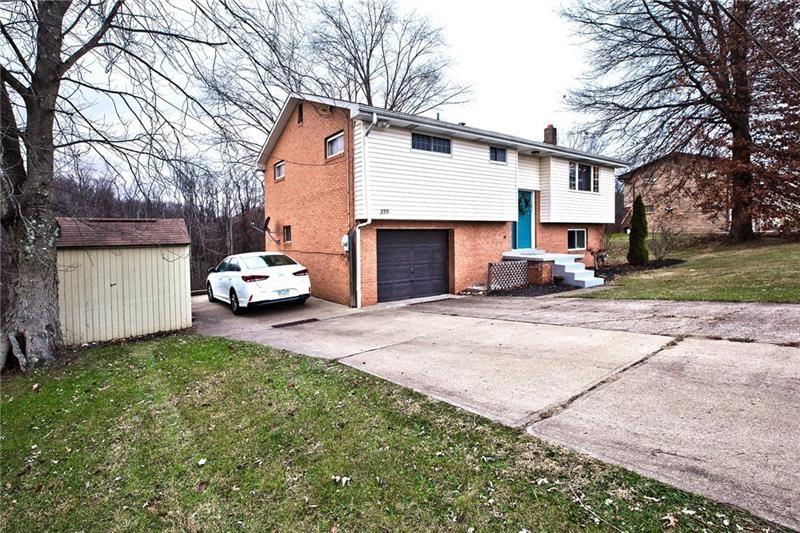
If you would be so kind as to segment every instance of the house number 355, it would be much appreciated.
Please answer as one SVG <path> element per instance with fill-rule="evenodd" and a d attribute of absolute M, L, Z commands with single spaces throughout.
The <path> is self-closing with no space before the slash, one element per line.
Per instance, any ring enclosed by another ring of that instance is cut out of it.
<path fill-rule="evenodd" d="M 389 214 L 389 209 L 380 209 L 380 214 L 383 215 Z"/>

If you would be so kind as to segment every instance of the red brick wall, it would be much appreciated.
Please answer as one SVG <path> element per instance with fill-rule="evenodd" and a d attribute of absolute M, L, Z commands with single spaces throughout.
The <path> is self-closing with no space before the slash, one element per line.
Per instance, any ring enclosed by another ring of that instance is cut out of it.
<path fill-rule="evenodd" d="M 501 260 L 502 252 L 511 248 L 510 233 L 510 222 L 434 222 L 409 221 L 375 221 L 361 230 L 362 305 L 371 305 L 377 303 L 377 278 L 376 229 L 450 229 L 450 291 L 456 293 L 472 285 L 486 283 L 488 263 Z"/>
<path fill-rule="evenodd" d="M 622 222 L 624 226 L 630 226 L 630 214 L 636 195 L 641 194 L 647 210 L 646 215 L 650 231 L 658 231 L 659 225 L 663 224 L 674 230 L 700 235 L 726 232 L 728 228 L 728 218 L 726 209 L 708 212 L 702 209 L 699 204 L 701 197 L 698 192 L 700 182 L 713 167 L 709 161 L 684 154 L 677 154 L 659 162 L 655 162 L 628 173 L 624 185 L 624 202 L 626 215 Z M 724 187 L 724 181 L 720 181 L 720 187 Z"/>
<path fill-rule="evenodd" d="M 281 244 L 277 246 L 267 237 L 267 250 L 281 250 L 307 267 L 311 277 L 312 295 L 347 305 L 349 301 L 349 273 L 347 257 L 341 246 L 341 237 L 347 233 L 352 223 L 352 130 L 347 112 L 337 108 L 327 109 L 309 102 L 304 102 L 303 123 L 298 125 L 296 109 L 269 157 L 265 174 L 265 214 L 271 217 L 270 228 Z M 325 139 L 340 131 L 345 131 L 345 153 L 329 159 L 325 158 Z M 274 163 L 285 160 L 285 179 L 275 182 L 274 177 Z M 292 243 L 284 243 L 282 228 L 285 224 L 292 227 Z"/>
<path fill-rule="evenodd" d="M 553 261 L 528 261 L 528 283 L 531 285 L 544 285 L 551 284 L 553 280 Z"/>
<path fill-rule="evenodd" d="M 584 254 L 583 262 L 588 266 L 594 266 L 594 261 L 589 249 L 601 247 L 604 230 L 604 224 L 567 223 L 540 223 L 540 193 L 536 191 L 535 196 L 536 209 L 535 214 L 536 239 L 535 247 L 550 253 L 568 253 L 568 229 L 587 229 L 587 250 Z M 579 253 L 578 250 L 570 253 Z"/>

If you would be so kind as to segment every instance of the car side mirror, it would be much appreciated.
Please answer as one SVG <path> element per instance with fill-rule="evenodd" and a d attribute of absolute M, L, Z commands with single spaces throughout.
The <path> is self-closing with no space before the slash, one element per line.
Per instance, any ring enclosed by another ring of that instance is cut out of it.
<path fill-rule="evenodd" d="M 217 272 L 216 268 L 214 267 L 210 267 L 207 272 L 208 274 Z"/>

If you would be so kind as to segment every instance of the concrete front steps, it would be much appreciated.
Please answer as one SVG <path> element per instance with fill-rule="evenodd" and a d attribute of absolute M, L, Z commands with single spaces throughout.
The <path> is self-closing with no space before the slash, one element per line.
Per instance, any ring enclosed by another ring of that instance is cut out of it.
<path fill-rule="evenodd" d="M 586 270 L 585 265 L 581 262 L 576 261 L 583 256 L 574 254 L 566 254 L 548 253 L 543 250 L 531 248 L 532 249 L 517 249 L 503 253 L 504 260 L 553 261 L 553 276 L 562 278 L 563 282 L 571 286 L 583 288 L 593 287 L 605 284 L 602 278 L 595 277 L 592 271 Z"/>
<path fill-rule="evenodd" d="M 576 262 L 576 256 L 568 254 L 560 254 L 562 257 L 555 259 L 553 269 L 553 275 L 562 278 L 566 284 L 577 287 L 585 288 L 598 286 L 604 284 L 604 279 L 595 277 L 593 272 L 586 269 L 583 263 Z"/>

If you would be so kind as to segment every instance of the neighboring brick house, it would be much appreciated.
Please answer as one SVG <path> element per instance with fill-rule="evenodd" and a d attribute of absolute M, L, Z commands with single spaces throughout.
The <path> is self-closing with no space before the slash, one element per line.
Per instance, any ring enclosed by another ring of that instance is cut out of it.
<path fill-rule="evenodd" d="M 353 306 L 434 294 L 459 292 L 472 285 L 486 283 L 488 262 L 498 261 L 511 250 L 525 250 L 529 253 L 571 253 L 591 265 L 589 249 L 602 241 L 603 224 L 614 222 L 614 168 L 625 166 L 623 161 L 556 146 L 556 130 L 550 125 L 545 132 L 547 142 L 536 142 L 428 118 L 318 96 L 298 95 L 289 97 L 260 153 L 257 163 L 264 173 L 266 216 L 270 217 L 267 248 L 284 251 L 309 268 L 314 296 Z"/>
<path fill-rule="evenodd" d="M 686 153 L 673 153 L 644 164 L 619 176 L 624 185 L 625 213 L 622 223 L 623 228 L 629 228 L 633 204 L 637 195 L 641 194 L 645 206 L 649 229 L 657 231 L 661 225 L 666 224 L 673 230 L 695 235 L 703 235 L 727 232 L 729 219 L 727 210 L 711 212 L 701 209 L 697 192 L 698 180 L 705 179 L 712 172 L 710 159 Z"/>

